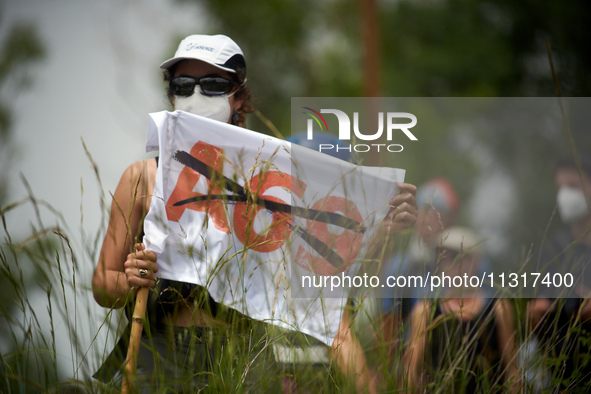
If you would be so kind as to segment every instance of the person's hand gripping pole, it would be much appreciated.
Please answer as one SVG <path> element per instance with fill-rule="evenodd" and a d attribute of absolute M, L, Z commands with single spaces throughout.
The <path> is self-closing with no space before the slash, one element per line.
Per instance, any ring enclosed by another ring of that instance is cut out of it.
<path fill-rule="evenodd" d="M 135 305 L 132 318 L 132 325 L 130 339 L 125 366 L 125 371 L 122 383 L 122 393 L 127 393 L 135 391 L 135 378 L 137 370 L 137 360 L 141 339 L 149 291 L 149 288 L 155 285 L 156 276 L 155 275 L 158 270 L 156 263 L 156 255 L 152 252 L 145 250 L 144 244 L 135 244 L 136 252 L 129 254 L 124 266 L 128 284 L 132 289 L 137 290 Z"/>

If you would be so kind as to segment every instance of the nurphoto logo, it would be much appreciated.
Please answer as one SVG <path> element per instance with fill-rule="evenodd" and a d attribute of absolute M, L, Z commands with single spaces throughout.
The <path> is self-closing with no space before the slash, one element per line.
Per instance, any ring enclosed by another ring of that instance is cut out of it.
<path fill-rule="evenodd" d="M 417 120 L 416 116 L 407 112 L 378 112 L 377 115 L 378 124 L 377 131 L 372 133 L 364 133 L 360 130 L 359 121 L 359 112 L 353 112 L 353 127 L 351 127 L 351 121 L 349 115 L 343 111 L 336 109 L 320 109 L 320 112 L 309 107 L 302 107 L 307 111 L 303 113 L 311 117 L 307 119 L 307 140 L 313 140 L 313 136 L 315 125 L 322 131 L 328 131 L 328 125 L 325 118 L 322 114 L 330 114 L 335 115 L 338 123 L 338 139 L 346 143 L 344 144 L 319 144 L 319 152 L 336 151 L 345 150 L 351 152 L 368 152 L 373 149 L 379 152 L 383 149 L 393 153 L 398 152 L 402 152 L 403 148 L 401 144 L 380 143 L 364 144 L 345 144 L 352 139 L 351 129 L 353 129 L 354 136 L 359 140 L 364 141 L 375 141 L 382 137 L 385 128 L 387 141 L 390 142 L 402 132 L 409 140 L 414 141 L 418 140 L 414 134 L 409 130 L 413 127 L 417 125 Z"/>

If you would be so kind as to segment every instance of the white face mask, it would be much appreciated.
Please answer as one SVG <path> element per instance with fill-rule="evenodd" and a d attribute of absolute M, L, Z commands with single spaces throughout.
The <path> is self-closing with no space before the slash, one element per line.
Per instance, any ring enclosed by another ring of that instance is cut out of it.
<path fill-rule="evenodd" d="M 563 222 L 566 224 L 574 223 L 586 217 L 590 212 L 585 196 L 582 190 L 575 188 L 562 186 L 559 189 L 557 196 L 557 202 L 559 214 Z"/>
<path fill-rule="evenodd" d="M 181 110 L 212 119 L 227 123 L 229 121 L 231 112 L 228 95 L 214 96 L 207 96 L 200 93 L 198 87 L 196 87 L 196 91 L 189 97 L 183 96 L 175 96 L 174 106 L 176 110 Z"/>

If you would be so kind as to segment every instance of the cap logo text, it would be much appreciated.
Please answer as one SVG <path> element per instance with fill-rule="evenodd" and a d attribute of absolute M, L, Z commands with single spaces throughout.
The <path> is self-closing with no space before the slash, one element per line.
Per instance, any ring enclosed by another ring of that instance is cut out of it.
<path fill-rule="evenodd" d="M 188 51 L 195 49 L 202 50 L 207 50 L 205 51 L 213 52 L 215 48 L 211 47 L 205 46 L 192 43 L 188 43 L 190 44 L 187 44 L 186 49 Z"/>

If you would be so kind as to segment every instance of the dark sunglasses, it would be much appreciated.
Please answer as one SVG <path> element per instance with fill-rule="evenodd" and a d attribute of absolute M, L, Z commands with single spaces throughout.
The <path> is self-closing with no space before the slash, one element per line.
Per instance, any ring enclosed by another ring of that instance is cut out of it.
<path fill-rule="evenodd" d="M 200 78 L 196 78 L 187 76 L 179 76 L 170 80 L 169 85 L 169 89 L 172 94 L 178 96 L 191 96 L 194 92 L 196 85 L 199 85 L 201 93 L 208 96 L 217 96 L 230 93 L 241 86 L 235 82 L 225 78 L 217 76 L 205 76 Z"/>

